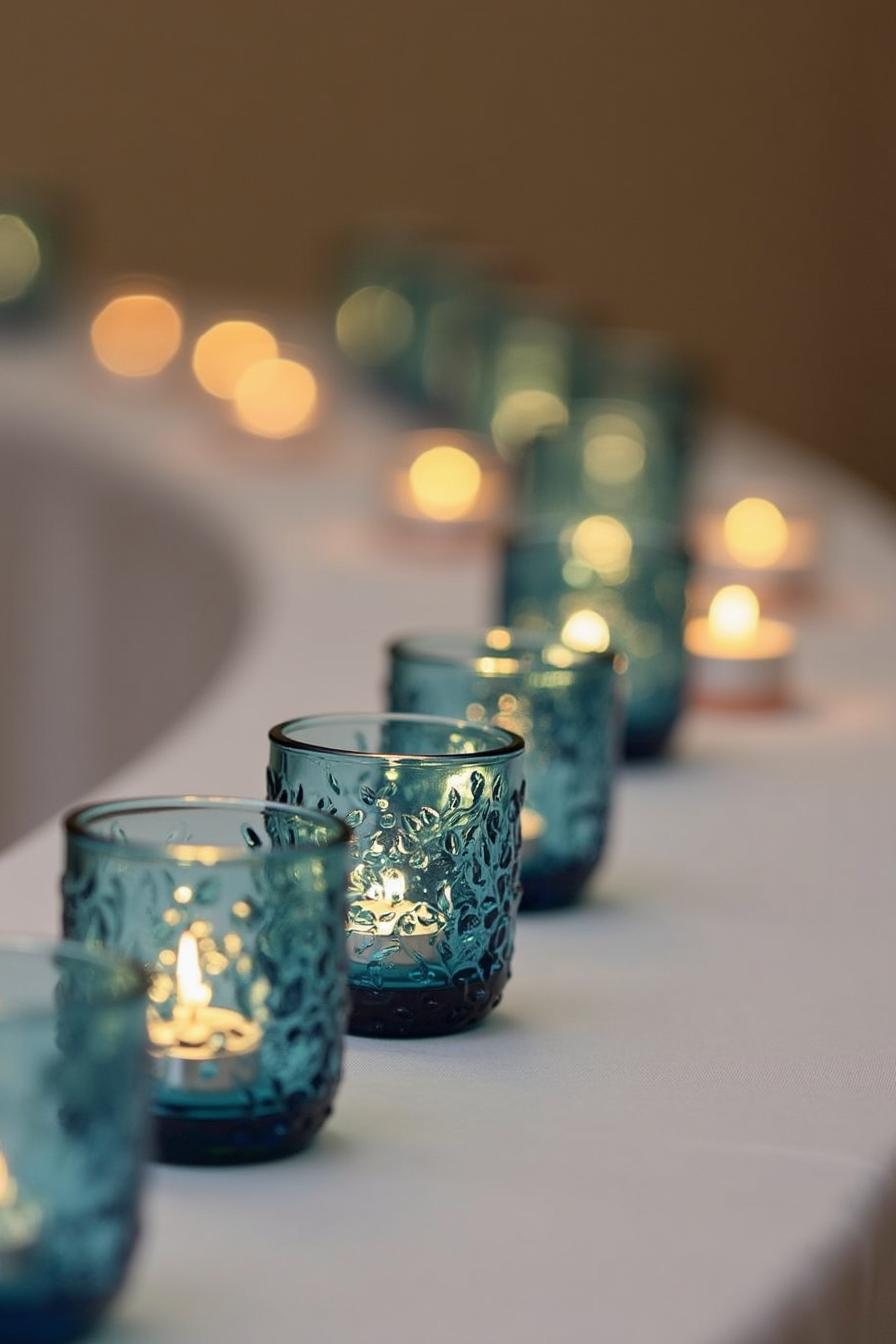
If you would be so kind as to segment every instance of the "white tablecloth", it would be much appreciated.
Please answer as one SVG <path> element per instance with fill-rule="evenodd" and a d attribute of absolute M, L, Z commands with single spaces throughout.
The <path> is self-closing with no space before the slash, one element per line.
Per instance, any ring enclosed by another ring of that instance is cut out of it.
<path fill-rule="evenodd" d="M 128 1291 L 102 1337 L 113 1344 L 175 1344 L 304 1338 L 323 1344 L 606 1341 L 610 1344 L 847 1344 L 896 1338 L 896 921 L 894 795 L 896 530 L 884 506 L 850 480 L 801 463 L 772 437 L 728 423 L 717 432 L 709 472 L 745 482 L 796 469 L 831 506 L 824 596 L 801 623 L 798 710 L 760 717 L 690 716 L 671 762 L 628 769 L 621 781 L 610 857 L 584 909 L 523 920 L 512 982 L 500 1011 L 469 1036 L 407 1043 L 351 1041 L 336 1114 L 308 1153 L 271 1166 L 228 1170 L 152 1169 L 145 1238 Z M 489 548 L 473 542 L 429 544 L 378 517 L 379 484 L 394 423 L 370 397 L 329 382 L 328 415 L 292 463 L 255 468 L 251 446 L 218 428 L 212 409 L 189 394 L 112 393 L 104 404 L 85 400 L 64 349 L 0 369 L 4 405 L 34 419 L 37 453 L 45 424 L 64 425 L 70 451 L 185 504 L 220 532 L 245 578 L 249 602 L 234 650 L 197 702 L 154 746 L 90 795 L 202 791 L 257 795 L 263 788 L 267 726 L 294 713 L 378 706 L 384 636 L 415 627 L 470 625 L 488 619 L 493 583 Z M 0 927 L 55 930 L 62 842 L 54 819 L 0 859 Z M 49 383 L 63 391 L 50 408 L 41 392 Z"/>

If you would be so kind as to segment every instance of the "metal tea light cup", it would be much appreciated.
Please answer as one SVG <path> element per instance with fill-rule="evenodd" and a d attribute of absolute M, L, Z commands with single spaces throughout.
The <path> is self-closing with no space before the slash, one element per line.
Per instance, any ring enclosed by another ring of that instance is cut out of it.
<path fill-rule="evenodd" d="M 581 652 L 566 647 L 556 634 L 550 637 L 501 627 L 479 632 L 415 634 L 395 641 L 390 647 L 389 705 L 393 710 L 456 715 L 519 732 L 526 742 L 527 802 L 522 814 L 522 910 L 552 908 L 571 904 L 580 897 L 603 852 L 619 746 L 621 701 L 619 659 L 611 652 Z"/>
<path fill-rule="evenodd" d="M 344 934 L 348 828 L 333 816 L 255 800 L 183 797 L 102 802 L 76 810 L 66 818 L 67 854 L 63 887 L 65 932 L 90 944 L 119 948 L 140 959 L 152 973 L 147 1020 L 154 1078 L 153 1109 L 157 1155 L 166 1162 L 227 1163 L 275 1158 L 305 1147 L 329 1114 L 340 1077 L 347 998 Z"/>
<path fill-rule="evenodd" d="M 308 716 L 281 724 L 270 730 L 269 795 L 344 816 L 353 833 L 346 935 L 352 1005 L 349 1031 L 366 1035 L 423 1036 L 457 1031 L 478 1023 L 498 1004 L 510 973 L 515 923 L 519 902 L 520 818 L 524 804 L 523 741 L 517 734 L 487 725 L 414 714 Z"/>

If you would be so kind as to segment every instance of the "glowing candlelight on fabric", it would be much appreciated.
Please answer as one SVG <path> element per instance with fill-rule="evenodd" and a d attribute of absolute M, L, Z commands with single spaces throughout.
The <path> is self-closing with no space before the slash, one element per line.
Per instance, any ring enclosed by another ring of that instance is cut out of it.
<path fill-rule="evenodd" d="M 314 422 L 318 405 L 318 386 L 313 372 L 299 361 L 281 357 L 261 359 L 246 369 L 237 380 L 233 394 L 234 407 L 238 423 L 252 434 L 271 439 L 286 439 L 307 430 Z"/>
<path fill-rule="evenodd" d="M 431 447 L 419 454 L 411 464 L 408 474 L 408 481 L 414 504 L 422 515 L 440 521 L 452 521 L 462 518 L 473 510 L 478 498 L 482 482 L 482 469 L 471 453 L 453 445 L 445 444 Z"/>
<path fill-rule="evenodd" d="M 748 708 L 778 703 L 785 697 L 787 664 L 794 645 L 794 632 L 787 623 L 762 617 L 757 595 L 747 585 L 733 584 L 721 588 L 713 598 L 706 616 L 689 619 L 685 631 L 685 647 L 692 657 L 698 698 L 711 703 Z"/>
<path fill-rule="evenodd" d="M 178 942 L 175 970 L 175 1004 L 170 1018 L 165 1018 L 152 1008 L 148 1012 L 148 1030 L 151 1048 L 156 1060 L 156 1076 L 170 1088 L 185 1091 L 218 1092 L 234 1090 L 249 1085 L 257 1075 L 259 1048 L 262 1036 L 259 1026 L 239 1012 L 212 1006 L 212 987 L 203 977 L 198 939 L 191 931 L 183 931 Z M 188 889 L 176 888 L 176 894 Z"/>
<path fill-rule="evenodd" d="M 179 349 L 182 337 L 182 321 L 177 308 L 168 300 L 157 294 L 125 294 L 110 301 L 94 318 L 90 331 L 92 347 L 99 363 L 109 371 L 123 377 L 147 377 L 157 374 L 169 364 Z"/>
<path fill-rule="evenodd" d="M 233 398 L 240 378 L 252 365 L 262 360 L 274 358 L 278 356 L 278 343 L 273 334 L 261 324 L 246 320 L 225 320 L 213 324 L 197 340 L 193 351 L 192 366 L 195 377 L 204 390 L 214 397 L 228 400 Z"/>

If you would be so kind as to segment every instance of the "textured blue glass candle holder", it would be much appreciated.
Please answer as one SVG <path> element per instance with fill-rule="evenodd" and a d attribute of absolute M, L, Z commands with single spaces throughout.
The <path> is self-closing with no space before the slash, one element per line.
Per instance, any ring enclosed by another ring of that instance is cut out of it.
<path fill-rule="evenodd" d="M 519 516 L 532 524 L 545 517 L 572 516 L 586 512 L 615 516 L 620 519 L 662 524 L 678 537 L 684 533 L 690 471 L 691 441 L 679 416 L 669 416 L 661 405 L 618 398 L 602 398 L 574 403 L 569 425 L 535 441 L 524 455 L 519 478 Z"/>
<path fill-rule="evenodd" d="M 299 1150 L 309 1142 L 329 1114 L 340 1077 L 347 1000 L 344 937 L 348 830 L 336 817 L 248 800 L 185 797 L 121 801 L 86 806 L 66 818 L 67 860 L 63 884 L 65 933 L 84 942 L 118 948 L 141 960 L 153 972 L 148 1019 L 154 1078 L 153 1109 L 157 1155 L 162 1161 L 207 1164 L 266 1160 Z"/>
<path fill-rule="evenodd" d="M 510 973 L 515 922 L 519 900 L 520 815 L 524 800 L 523 742 L 516 734 L 488 726 L 417 715 L 342 715 L 299 718 L 271 729 L 269 795 L 344 816 L 354 833 L 347 936 L 352 1007 L 349 1030 L 359 1034 L 387 1036 L 437 1035 L 464 1029 L 483 1019 L 498 1003 Z"/>
<path fill-rule="evenodd" d="M 501 617 L 507 625 L 535 631 L 559 631 L 566 646 L 581 649 L 618 648 L 627 658 L 624 749 L 629 758 L 655 756 L 665 749 L 683 706 L 685 667 L 683 635 L 689 560 L 675 539 L 656 530 L 642 537 L 611 516 L 592 515 L 575 523 L 517 535 L 509 540 L 504 549 Z"/>
<path fill-rule="evenodd" d="M 604 847 L 621 724 L 617 660 L 612 652 L 573 652 L 554 637 L 498 628 L 480 633 L 415 635 L 397 641 L 390 647 L 390 709 L 400 711 L 459 716 L 474 722 L 486 722 L 518 733 L 526 740 L 526 803 L 521 818 L 523 910 L 556 908 L 574 903 L 597 865 Z"/>
<path fill-rule="evenodd" d="M 65 943 L 52 944 L 23 939 L 0 944 L 0 1339 L 15 1344 L 58 1344 L 81 1337 L 103 1314 L 123 1282 L 138 1235 L 139 1202 L 146 1148 L 147 1111 L 146 977 L 141 967 L 120 957 Z"/>

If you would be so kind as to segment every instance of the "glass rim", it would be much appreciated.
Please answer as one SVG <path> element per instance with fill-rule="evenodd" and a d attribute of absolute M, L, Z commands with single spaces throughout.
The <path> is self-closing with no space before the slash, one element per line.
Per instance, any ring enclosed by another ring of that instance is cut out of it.
<path fill-rule="evenodd" d="M 131 972 L 132 984 L 128 988 L 109 989 L 98 994 L 89 1004 L 91 1010 L 105 1010 L 123 1007 L 145 999 L 152 979 L 148 970 L 138 959 L 103 945 L 89 944 L 73 939 L 27 934 L 5 934 L 0 937 L 0 963 L 5 955 L 11 953 L 23 959 L 41 957 L 49 960 L 60 955 L 74 962 L 95 967 L 124 968 Z M 20 1023 L 52 1020 L 56 1015 L 56 1000 L 52 998 L 44 1005 L 5 1005 L 0 998 L 0 1029 Z"/>
<path fill-rule="evenodd" d="M 342 819 L 329 813 L 296 805 L 237 796 L 187 794 L 183 795 L 142 796 L 98 801 L 80 805 L 64 815 L 63 824 L 67 839 L 118 855 L 123 859 L 191 865 L 213 868 L 225 864 L 237 865 L 295 861 L 297 857 L 310 857 L 351 840 L 351 830 Z M 302 841 L 283 849 L 253 851 L 240 846 L 198 841 L 180 842 L 151 842 L 98 834 L 89 828 L 93 820 L 181 811 L 186 812 L 239 811 L 272 812 L 285 818 L 292 817 L 324 828 L 329 832 L 323 844 Z M 177 853 L 178 849 L 204 851 L 205 858 L 198 853 Z"/>
<path fill-rule="evenodd" d="M 524 738 L 510 730 L 449 717 L 399 712 L 353 712 L 349 711 L 300 716 L 273 726 L 269 731 L 269 741 L 286 750 L 310 752 L 316 755 L 332 755 L 360 760 L 407 762 L 417 764 L 474 763 L 514 757 L 525 751 Z M 425 725 L 436 725 L 454 730 L 468 730 L 497 741 L 495 746 L 472 752 L 426 753 L 367 751 L 352 748 L 328 747 L 312 741 L 301 740 L 289 735 L 298 727 L 318 724 L 349 723 L 353 721 L 379 724 L 400 722 Z"/>
<path fill-rule="evenodd" d="M 511 659 L 522 663 L 518 669 L 508 670 L 495 669 L 494 676 L 510 676 L 531 670 L 534 658 L 557 645 L 574 660 L 565 665 L 546 662 L 545 669 L 568 672 L 586 672 L 615 663 L 619 652 L 612 644 L 606 650 L 576 650 L 564 645 L 559 631 L 553 629 L 542 631 L 510 626 L 491 626 L 474 629 L 420 631 L 395 637 L 388 642 L 387 652 L 392 660 L 403 657 L 419 662 L 443 666 L 463 667 L 478 672 L 474 665 L 479 659 L 493 657 L 496 661 Z M 488 635 L 497 630 L 509 636 L 510 644 L 500 647 L 490 646 L 487 641 Z M 427 641 L 450 641 L 452 646 L 441 649 L 426 645 Z M 527 665 L 522 665 L 523 658 L 528 660 Z"/>

